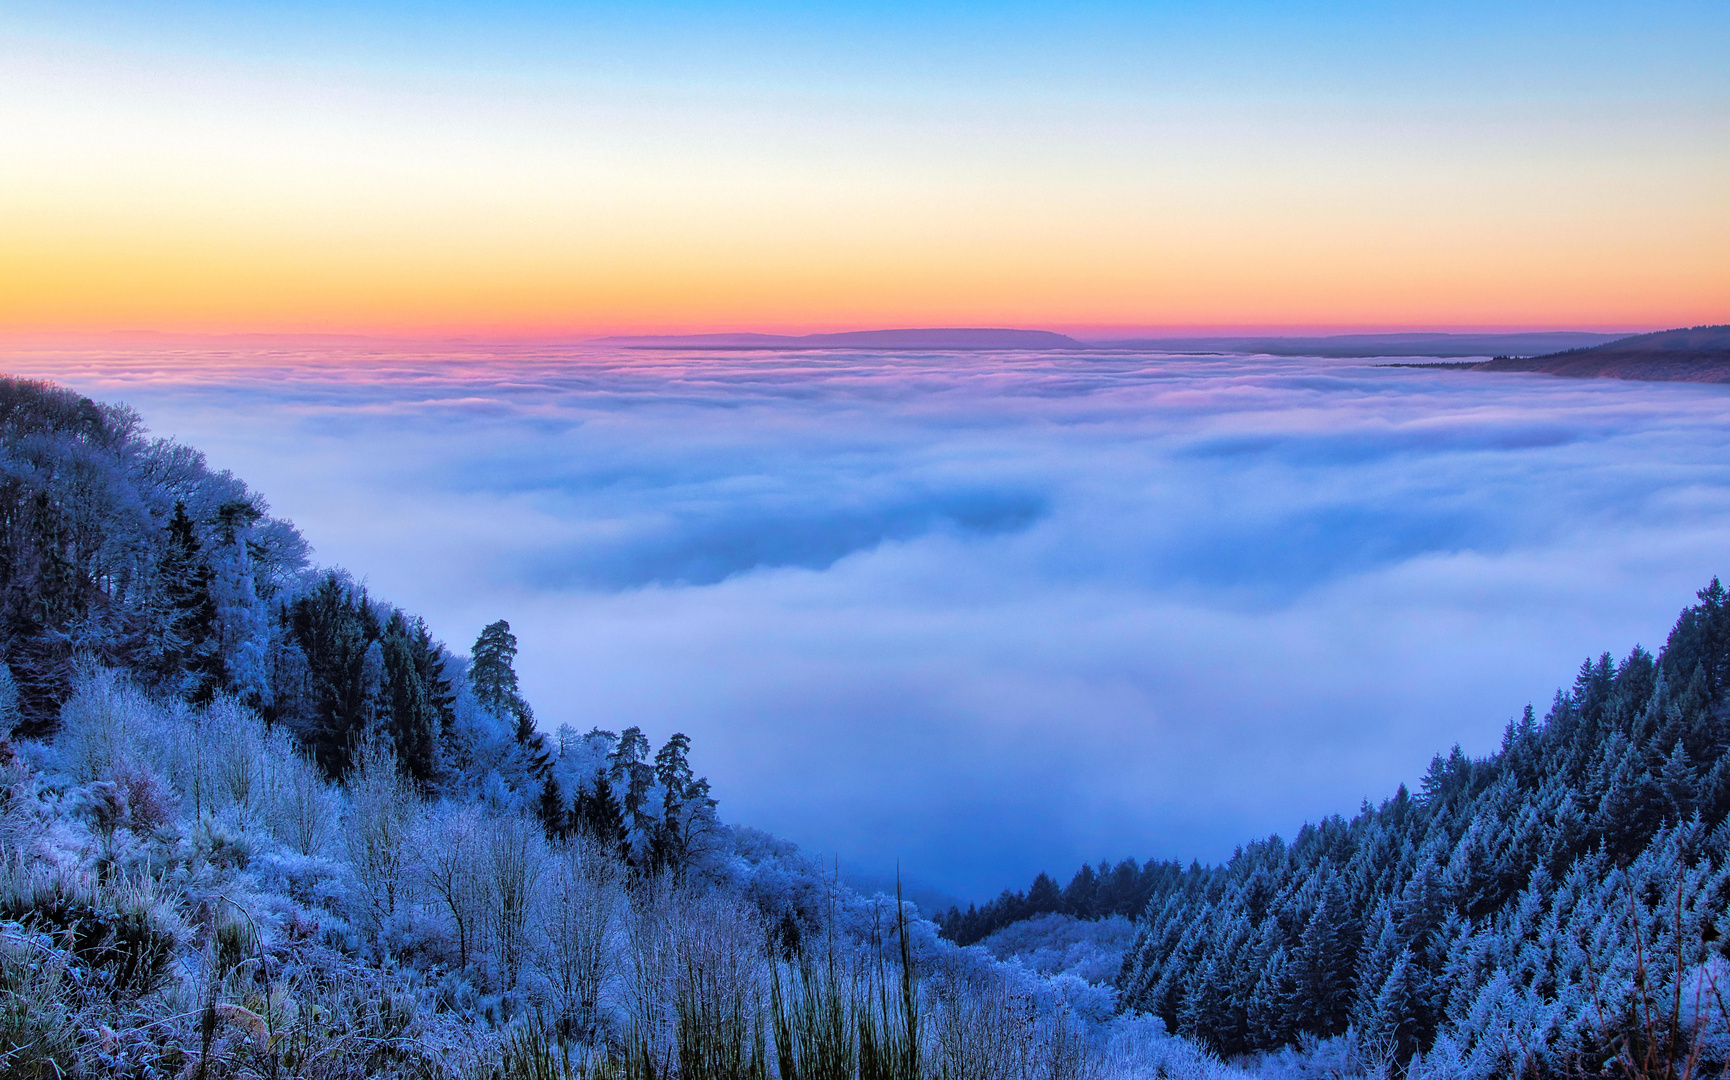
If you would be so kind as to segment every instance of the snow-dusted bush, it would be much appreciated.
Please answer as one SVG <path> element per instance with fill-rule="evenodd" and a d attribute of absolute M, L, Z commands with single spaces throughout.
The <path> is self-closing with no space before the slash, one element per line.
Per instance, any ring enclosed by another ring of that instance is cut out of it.
<path fill-rule="evenodd" d="M 343 824 L 344 847 L 357 884 L 357 912 L 366 924 L 376 929 L 392 921 L 411 883 L 410 869 L 413 853 L 409 843 L 419 806 L 415 795 L 397 771 L 395 758 L 381 742 L 369 739 L 358 751 L 349 785 L 348 811 Z"/>
<path fill-rule="evenodd" d="M 616 859 L 591 839 L 583 837 L 553 852 L 543 879 L 537 920 L 538 940 L 537 963 L 543 975 L 557 1021 L 563 1033 L 592 1041 L 603 1029 L 602 1005 L 607 999 L 614 976 L 612 957 L 613 934 L 624 902 L 624 871 Z M 456 893 L 462 887 L 451 884 L 450 891 Z"/>
<path fill-rule="evenodd" d="M 486 818 L 481 825 L 477 855 L 489 962 L 494 979 L 506 989 L 516 987 L 529 956 L 530 942 L 529 931 L 540 881 L 547 864 L 547 844 L 538 824 L 521 814 L 507 812 Z"/>
<path fill-rule="evenodd" d="M 155 736 L 162 720 L 162 711 L 125 673 L 104 667 L 91 667 L 82 672 L 70 697 L 61 708 L 59 732 L 53 744 L 61 767 L 79 782 L 111 780 L 128 766 L 145 766 L 150 752 L 160 744 Z"/>
<path fill-rule="evenodd" d="M 1125 952 L 1134 939 L 1135 929 L 1128 919 L 1118 915 L 1096 920 L 1081 920 L 1065 914 L 1052 913 L 1010 924 L 986 938 L 979 944 L 999 960 L 1015 960 L 1034 971 L 1047 975 L 1072 975 L 1092 983 L 1110 983 L 1117 978 Z"/>
<path fill-rule="evenodd" d="M 265 758 L 265 816 L 272 833 L 279 842 L 300 855 L 319 856 L 328 851 L 339 829 L 344 808 L 340 794 L 326 782 L 316 766 L 299 751 L 285 732 L 278 730 L 269 733 L 264 742 Z"/>
<path fill-rule="evenodd" d="M 1102 1033 L 1106 1074 L 1111 1080 L 1142 1080 L 1146 1078 L 1168 1078 L 1172 1080 L 1249 1080 L 1251 1074 L 1225 1064 L 1194 1042 L 1168 1033 L 1162 1021 L 1146 1014 L 1131 1014 L 1119 1018 Z"/>
<path fill-rule="evenodd" d="M 482 841 L 482 812 L 474 806 L 448 803 L 436 807 L 422 819 L 414 841 L 421 854 L 415 870 L 434 909 L 446 917 L 455 936 L 457 970 L 466 971 L 474 951 L 479 947 L 484 929 L 486 902 L 480 866 L 480 845 Z"/>

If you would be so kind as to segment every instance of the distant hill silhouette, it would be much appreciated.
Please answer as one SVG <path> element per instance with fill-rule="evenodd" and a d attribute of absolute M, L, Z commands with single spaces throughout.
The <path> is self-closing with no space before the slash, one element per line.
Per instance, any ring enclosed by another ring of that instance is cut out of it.
<path fill-rule="evenodd" d="M 1589 332 L 1547 331 L 1514 333 L 1417 332 L 1344 334 L 1323 336 L 1215 336 L 1139 338 L 1089 341 L 1090 348 L 1214 355 L 1256 354 L 1279 356 L 1346 358 L 1405 357 L 1455 358 L 1486 357 L 1502 354 L 1533 354 L 1598 345 L 1615 340 L 1615 335 Z"/>
<path fill-rule="evenodd" d="M 1620 339 L 1600 345 L 1529 357 L 1500 356 L 1476 366 L 1475 371 L 1527 371 L 1579 378 L 1603 377 L 1638 380 L 1730 383 L 1730 324 L 1668 330 Z"/>
<path fill-rule="evenodd" d="M 595 343 L 617 345 L 629 348 L 732 350 L 870 349 L 875 350 L 1020 350 L 1079 349 L 1087 347 L 1073 338 L 1050 331 L 992 328 L 911 328 L 800 335 L 745 333 L 612 337 L 600 339 Z"/>

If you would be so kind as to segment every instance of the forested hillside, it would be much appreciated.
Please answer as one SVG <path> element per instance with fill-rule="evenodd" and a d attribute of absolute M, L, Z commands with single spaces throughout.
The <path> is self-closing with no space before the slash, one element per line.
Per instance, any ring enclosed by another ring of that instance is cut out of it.
<path fill-rule="evenodd" d="M 481 629 L 470 658 L 451 654 L 418 618 L 373 597 L 339 571 L 310 569 L 306 543 L 290 523 L 271 517 L 265 500 L 229 473 L 210 470 L 199 452 L 168 440 L 148 438 L 131 409 L 98 404 L 50 384 L 0 378 L 0 635 L 12 688 L 0 690 L 14 735 L 50 733 L 81 671 L 113 668 L 147 692 L 201 706 L 223 697 L 290 735 L 330 781 L 347 777 L 355 750 L 369 739 L 385 749 L 422 797 L 479 792 L 503 806 L 530 790 L 536 809 L 556 833 L 570 834 L 576 821 L 640 859 L 667 859 L 706 827 L 714 801 L 686 763 L 687 740 L 676 734 L 657 755 L 640 732 L 562 732 L 555 745 L 538 731 L 512 669 L 517 643 L 504 620 Z"/>
<path fill-rule="evenodd" d="M 1529 371 L 1578 378 L 1602 377 L 1643 380 L 1721 383 L 1730 381 L 1730 326 L 1718 325 L 1675 329 L 1623 338 L 1596 345 L 1533 356 L 1499 356 L 1475 366 L 1478 371 Z"/>
<path fill-rule="evenodd" d="M 1007 890 L 983 906 L 971 905 L 965 912 L 953 907 L 935 919 L 944 936 L 962 945 L 971 945 L 1014 923 L 1048 914 L 1063 914 L 1085 921 L 1120 916 L 1133 920 L 1185 882 L 1183 865 L 1174 861 L 1149 860 L 1140 866 L 1131 858 L 1114 865 L 1102 861 L 1097 868 L 1084 864 L 1061 889 L 1050 875 L 1040 872 L 1025 893 Z"/>
<path fill-rule="evenodd" d="M 1706 1054 L 1694 1075 L 1720 1075 L 1729 1046 L 1724 995 L 1730 988 L 1722 941 L 1730 915 L 1730 596 L 1715 578 L 1681 614 L 1657 656 L 1637 646 L 1619 663 L 1608 653 L 1586 663 L 1541 721 L 1530 707 L 1505 732 L 1502 751 L 1481 760 L 1454 751 L 1434 759 L 1415 796 L 1403 786 L 1381 805 L 1305 826 L 1289 844 L 1277 836 L 1246 845 L 1221 867 L 1131 860 L 1079 869 L 1066 888 L 1042 872 L 1027 889 L 937 919 L 943 935 L 962 944 L 1012 939 L 1052 918 L 1134 920 L 1137 930 L 1118 977 L 1120 1009 L 1147 1012 L 1223 1056 L 1362 1065 L 1373 1060 L 1407 1063 L 1414 1076 L 1563 1076 L 1637 1073 L 1621 1056 Z"/>
<path fill-rule="evenodd" d="M 1400 1061 L 1424 1051 L 1423 1067 L 1435 1075 L 1596 1075 L 1606 1058 L 1672 1049 L 1686 1042 L 1694 1018 L 1723 1030 L 1721 935 L 1730 902 L 1730 596 L 1716 578 L 1680 616 L 1658 656 L 1636 647 L 1619 664 L 1607 653 L 1587 663 L 1540 721 L 1530 709 L 1507 728 L 1500 753 L 1473 760 L 1456 750 L 1433 761 L 1416 795 L 1405 789 L 1348 819 L 1336 815 L 1304 828 L 1290 844 L 1276 837 L 1248 845 L 1225 864 L 1162 877 L 1119 976 L 1121 1008 L 1151 1011 L 1176 1030 L 1226 1055 L 1273 1050 L 1308 1039 L 1346 1037 L 1356 1046 L 1381 1046 Z M 1720 1036 L 1705 1059 L 1716 1076 L 1727 1047 Z M 1009 893 L 994 906 L 1031 905 L 1039 885 L 1024 899 Z M 1047 878 L 1043 904 L 1063 902 Z"/>

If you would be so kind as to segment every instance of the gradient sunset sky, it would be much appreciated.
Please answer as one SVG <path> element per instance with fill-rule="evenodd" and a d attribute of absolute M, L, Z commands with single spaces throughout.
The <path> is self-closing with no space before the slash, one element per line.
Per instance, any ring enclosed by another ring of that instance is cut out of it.
<path fill-rule="evenodd" d="M 1725 321 L 1730 283 L 1730 4 L 988 3 L 729 5 L 0 2 L 0 332 L 235 331 L 506 335 L 918 325 L 1007 325 L 1055 328 L 1654 327 Z"/>

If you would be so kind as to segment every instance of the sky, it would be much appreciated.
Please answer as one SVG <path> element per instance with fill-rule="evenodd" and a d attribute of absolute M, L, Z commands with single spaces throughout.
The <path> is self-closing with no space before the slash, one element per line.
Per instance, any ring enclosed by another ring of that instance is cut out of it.
<path fill-rule="evenodd" d="M 343 566 L 460 651 L 498 617 L 519 635 L 521 684 L 543 727 L 640 726 L 656 745 L 682 730 L 728 821 L 763 828 L 841 861 L 843 873 L 908 878 L 974 901 L 1103 858 L 1225 859 L 1237 844 L 1416 786 L 1434 753 L 1489 754 L 1528 702 L 1542 714 L 1587 657 L 1661 645 L 1679 610 L 1730 562 L 1730 387 L 1375 366 L 1375 361 L 1108 353 L 712 353 L 497 346 L 417 348 L 361 346 L 0 351 L 0 367 L 135 406 L 154 433 L 182 438 L 246 480 L 305 533 L 320 564 Z"/>
<path fill-rule="evenodd" d="M 112 3 L 0 0 L 0 333 L 179 332 L 346 332 L 523 339 L 624 332 L 845 329 L 912 325 L 1002 325 L 1068 329 L 1560 327 L 1638 329 L 1721 321 L 1730 280 L 1730 10 L 1721 3 L 842 3 L 815 5 L 444 3 Z"/>

